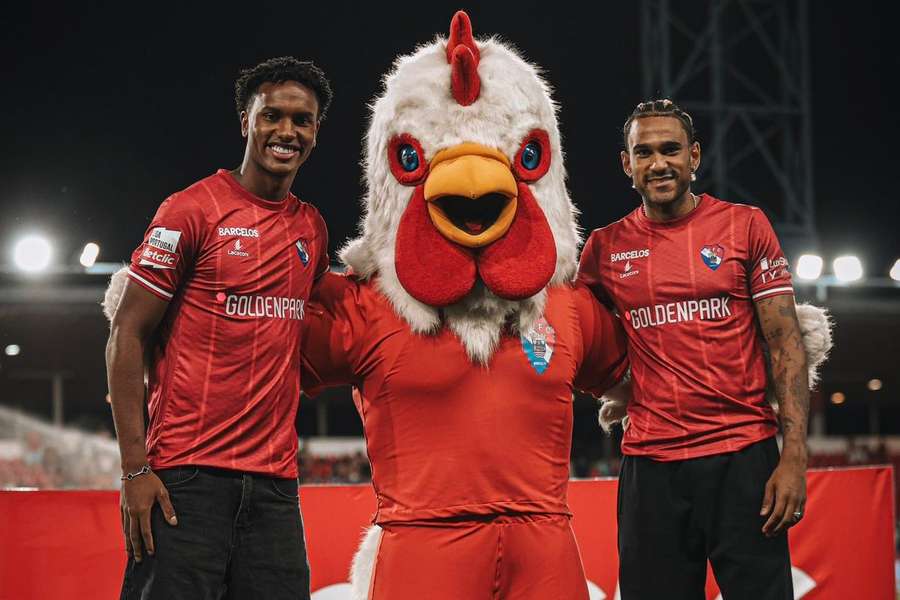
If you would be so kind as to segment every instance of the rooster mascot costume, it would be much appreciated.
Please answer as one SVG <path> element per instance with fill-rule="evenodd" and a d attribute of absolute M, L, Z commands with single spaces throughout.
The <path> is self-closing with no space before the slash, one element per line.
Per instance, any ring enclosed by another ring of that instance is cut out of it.
<path fill-rule="evenodd" d="M 330 386 L 351 385 L 363 424 L 378 509 L 351 568 L 354 596 L 360 600 L 448 600 L 492 598 L 588 600 L 588 590 L 566 500 L 572 427 L 572 395 L 575 388 L 599 396 L 623 377 L 627 369 L 624 336 L 616 319 L 575 278 L 580 239 L 574 207 L 567 193 L 555 104 L 536 69 L 498 39 L 474 40 L 468 15 L 460 11 L 452 18 L 450 34 L 397 59 L 372 110 L 365 157 L 367 192 L 360 236 L 340 251 L 348 275 L 325 274 L 317 283 L 306 311 L 301 382 L 308 394 Z M 604 426 L 624 416 L 623 404 L 610 404 L 604 415 Z M 117 274 L 106 300 L 110 308 L 117 305 Z M 812 328 L 828 328 L 818 309 Z"/>
<path fill-rule="evenodd" d="M 361 234 L 340 252 L 351 276 L 324 275 L 308 303 L 301 382 L 307 393 L 326 386 L 351 384 L 364 427 L 377 502 L 376 523 L 356 561 L 353 580 L 358 597 L 376 600 L 491 598 L 587 600 L 588 592 L 566 500 L 572 428 L 572 388 L 600 395 L 627 370 L 623 333 L 614 318 L 583 285 L 573 283 L 580 240 L 573 205 L 568 197 L 555 106 L 538 71 L 497 39 L 475 42 L 467 14 L 460 12 L 451 21 L 450 35 L 397 60 L 372 110 L 365 160 L 367 191 Z"/>

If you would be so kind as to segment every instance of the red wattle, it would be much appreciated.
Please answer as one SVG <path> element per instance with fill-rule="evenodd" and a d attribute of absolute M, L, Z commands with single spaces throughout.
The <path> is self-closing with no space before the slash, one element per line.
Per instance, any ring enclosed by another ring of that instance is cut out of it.
<path fill-rule="evenodd" d="M 434 307 L 443 307 L 459 301 L 471 291 L 476 281 L 475 262 L 471 251 L 448 240 L 436 229 L 429 216 L 424 198 L 424 185 L 418 185 L 400 221 L 395 247 L 395 266 L 400 283 L 410 295 L 421 302 Z"/>
<path fill-rule="evenodd" d="M 479 275 L 485 284 L 495 295 L 508 300 L 520 300 L 533 296 L 547 286 L 555 271 L 557 254 L 553 234 L 544 214 L 525 183 L 519 181 L 517 210 L 513 222 L 505 235 L 485 248 L 477 258 Z"/>

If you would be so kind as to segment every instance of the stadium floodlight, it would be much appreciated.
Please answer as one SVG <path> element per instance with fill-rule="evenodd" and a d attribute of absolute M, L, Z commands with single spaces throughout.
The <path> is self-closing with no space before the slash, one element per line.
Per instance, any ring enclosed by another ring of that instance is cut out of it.
<path fill-rule="evenodd" d="M 861 262 L 858 257 L 849 255 L 836 258 L 833 262 L 834 275 L 840 282 L 852 282 L 861 279 L 863 275 L 863 268 Z"/>
<path fill-rule="evenodd" d="M 27 272 L 38 272 L 46 269 L 50 262 L 52 255 L 52 247 L 47 239 L 39 235 L 30 235 L 19 240 L 14 249 L 14 261 L 18 268 Z"/>
<path fill-rule="evenodd" d="M 16 356 L 20 353 L 21 349 L 19 345 L 14 344 L 10 344 L 5 347 L 5 354 L 8 356 Z"/>
<path fill-rule="evenodd" d="M 99 254 L 99 245 L 93 242 L 88 242 L 81 253 L 80 260 L 81 265 L 87 268 L 92 267 L 95 263 Z"/>
<path fill-rule="evenodd" d="M 823 260 L 821 256 L 809 254 L 805 254 L 800 256 L 797 262 L 796 273 L 799 278 L 806 280 L 814 280 L 819 278 L 821 274 L 823 266 Z"/>
<path fill-rule="evenodd" d="M 900 281 L 900 259 L 897 259 L 891 269 L 889 274 L 892 279 L 896 281 Z"/>

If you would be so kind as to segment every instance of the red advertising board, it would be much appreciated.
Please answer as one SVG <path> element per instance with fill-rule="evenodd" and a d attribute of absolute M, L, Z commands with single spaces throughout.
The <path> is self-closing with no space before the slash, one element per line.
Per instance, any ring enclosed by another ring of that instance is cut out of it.
<path fill-rule="evenodd" d="M 117 598 L 125 560 L 116 492 L 0 492 L 0 600 Z M 790 542 L 794 573 L 795 597 L 810 600 L 863 597 L 869 600 L 895 600 L 893 491 L 892 470 L 886 467 L 870 468 L 810 471 L 808 482 L 809 498 L 806 518 L 792 530 Z M 375 506 L 370 486 L 304 486 L 300 494 L 306 529 L 314 600 L 350 600 L 347 578 L 351 558 Z M 617 572 L 615 507 L 616 480 L 572 481 L 569 491 L 569 503 L 575 515 L 574 525 L 593 599 L 616 598 Z M 719 594 L 711 577 L 706 596 L 712 600 Z"/>

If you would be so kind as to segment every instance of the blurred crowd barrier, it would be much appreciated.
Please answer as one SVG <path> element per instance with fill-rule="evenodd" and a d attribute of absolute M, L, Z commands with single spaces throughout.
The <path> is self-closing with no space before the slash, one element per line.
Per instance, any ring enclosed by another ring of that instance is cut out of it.
<path fill-rule="evenodd" d="M 361 450 L 351 454 L 337 455 L 316 455 L 301 449 L 298 459 L 301 484 L 352 483 L 361 483 L 370 481 L 371 477 L 370 464 L 366 455 Z"/>
<path fill-rule="evenodd" d="M 118 446 L 115 439 L 107 432 L 86 432 L 71 428 L 54 426 L 15 410 L 0 406 L 0 489 L 30 488 L 43 489 L 109 489 L 118 488 L 120 475 Z"/>
<path fill-rule="evenodd" d="M 12 409 L 0 406 L 0 489 L 32 488 L 37 489 L 118 489 L 120 473 L 118 447 L 114 438 L 106 431 L 86 432 L 75 428 L 55 426 Z M 371 472 L 363 438 L 320 438 L 300 439 L 298 461 L 301 484 L 362 483 L 370 481 Z M 888 464 L 900 471 L 900 438 L 859 437 L 855 438 L 841 437 L 819 438 L 810 438 L 810 467 L 839 467 Z M 620 460 L 618 456 L 595 459 L 574 455 L 571 464 L 571 473 L 574 478 L 614 477 L 618 475 Z"/>
<path fill-rule="evenodd" d="M 118 489 L 120 484 L 119 450 L 116 440 L 106 431 L 88 432 L 73 428 L 55 426 L 12 409 L 0 406 L 0 489 L 36 489 L 49 490 L 72 489 Z M 364 440 L 354 438 L 350 440 L 334 439 L 315 439 L 310 442 L 301 441 L 298 462 L 302 484 L 339 483 L 364 483 L 372 479 L 369 462 L 364 452 Z"/>

